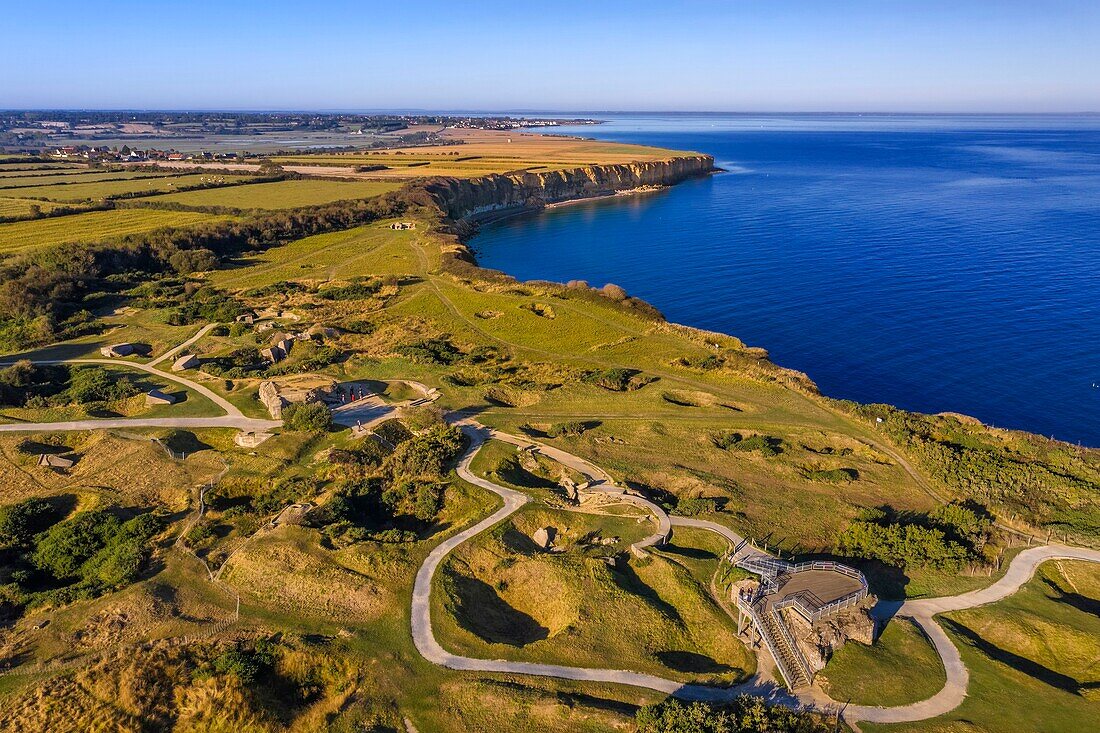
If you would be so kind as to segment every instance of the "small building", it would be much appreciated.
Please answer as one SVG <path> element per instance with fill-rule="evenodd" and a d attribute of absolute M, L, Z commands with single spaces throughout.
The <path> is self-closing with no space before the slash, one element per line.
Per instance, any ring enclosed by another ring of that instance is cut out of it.
<path fill-rule="evenodd" d="M 197 368 L 200 364 L 198 357 L 194 354 L 189 353 L 178 357 L 172 364 L 171 370 L 175 372 Z"/>
<path fill-rule="evenodd" d="M 75 465 L 76 459 L 54 454 L 41 454 L 38 459 L 37 466 L 61 469 L 67 469 Z"/>
<path fill-rule="evenodd" d="M 177 400 L 175 396 L 163 392 L 157 389 L 153 389 L 146 393 L 145 405 L 148 407 L 154 406 L 175 404 Z"/>
<path fill-rule="evenodd" d="M 390 225 L 390 228 L 394 230 L 410 230 L 415 229 L 415 222 L 395 222 Z"/>
<path fill-rule="evenodd" d="M 235 322 L 240 323 L 251 325 L 255 322 L 256 316 L 252 312 L 239 315 L 235 318 Z"/>
<path fill-rule="evenodd" d="M 119 343 L 114 345 L 105 346 L 100 349 L 100 353 L 104 356 L 110 358 L 119 358 L 132 355 L 135 351 L 135 346 L 131 343 Z"/>

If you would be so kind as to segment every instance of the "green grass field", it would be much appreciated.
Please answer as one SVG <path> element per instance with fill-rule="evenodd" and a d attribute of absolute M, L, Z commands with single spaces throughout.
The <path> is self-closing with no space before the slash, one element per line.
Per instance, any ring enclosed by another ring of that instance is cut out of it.
<path fill-rule="evenodd" d="M 0 185 L 6 179 L 16 177 L 58 176 L 65 174 L 83 174 L 89 171 L 88 167 L 63 164 L 14 164 L 4 165 L 0 164 Z"/>
<path fill-rule="evenodd" d="M 238 267 L 223 269 L 211 273 L 210 278 L 217 287 L 235 290 L 261 287 L 282 281 L 299 280 L 342 280 L 374 274 L 411 274 L 417 271 L 418 261 L 410 247 L 415 246 L 416 230 L 390 230 L 388 221 L 302 239 L 271 249 L 243 260 Z"/>
<path fill-rule="evenodd" d="M 20 217 L 30 215 L 33 206 L 37 205 L 42 212 L 48 212 L 59 206 L 56 203 L 43 201 L 32 201 L 24 199 L 14 198 L 0 197 L 0 217 Z"/>
<path fill-rule="evenodd" d="M 986 733 L 1016 733 L 1020 731 L 1094 731 L 1100 712 L 1100 583 L 1100 567 L 1091 563 L 1057 561 L 1044 564 L 1034 578 L 1016 594 L 995 604 L 938 617 L 960 650 L 971 675 L 967 698 L 960 707 L 943 717 L 908 725 L 860 725 L 865 731 L 948 733 L 965 730 Z"/>
<path fill-rule="evenodd" d="M 150 177 L 117 181 L 108 181 L 85 183 L 70 183 L 62 185 L 33 186 L 9 190 L 9 194 L 24 198 L 36 198 L 64 202 L 101 199 L 139 193 L 170 192 L 183 188 L 206 185 L 218 185 L 250 180 L 248 176 L 238 176 L 215 174 L 193 174 L 181 176 Z"/>
<path fill-rule="evenodd" d="M 893 706 L 904 705 L 926 699 L 940 690 L 947 681 L 942 664 L 932 645 L 913 623 L 904 619 L 893 619 L 871 647 L 851 640 L 838 650 L 816 679 L 835 700 L 860 705 Z"/>
<path fill-rule="evenodd" d="M 101 211 L 30 221 L 14 222 L 0 225 L 0 253 L 20 252 L 62 243 L 92 243 L 122 235 L 146 232 L 165 227 L 183 227 L 223 220 L 228 218 L 193 212 L 162 211 L 147 209 L 123 209 L 119 210 Z"/>
<path fill-rule="evenodd" d="M 246 187 L 236 187 L 169 194 L 151 199 L 154 203 L 160 201 L 199 207 L 224 207 L 238 209 L 254 209 L 277 210 L 319 205 L 342 200 L 369 198 L 397 188 L 399 184 L 360 181 L 351 182 L 309 179 L 254 184 Z"/>
<path fill-rule="evenodd" d="M 26 175 L 22 175 L 0 178 L 0 190 L 57 184 L 70 185 L 116 180 L 134 180 L 144 178 L 155 178 L 164 177 L 163 173 L 143 171 L 97 171 L 93 170 L 88 172 L 80 171 L 71 171 L 53 172 L 48 175 L 41 175 L 31 171 Z M 10 191 L 6 195 L 12 195 Z"/>
<path fill-rule="evenodd" d="M 601 668 L 614 659 L 614 667 L 655 673 L 683 680 L 704 680 L 729 683 L 745 678 L 755 667 L 751 654 L 736 637 L 730 617 L 718 607 L 688 569 L 662 555 L 638 562 L 622 555 L 612 569 L 599 557 L 623 550 L 646 533 L 648 526 L 632 517 L 604 516 L 554 510 L 536 504 L 524 508 L 492 531 L 479 536 L 457 549 L 440 570 L 433 595 L 433 619 L 438 640 L 449 650 L 476 657 L 503 658 Z M 529 538 L 537 528 L 546 526 L 556 528 L 555 544 L 563 552 L 549 553 L 536 550 Z"/>

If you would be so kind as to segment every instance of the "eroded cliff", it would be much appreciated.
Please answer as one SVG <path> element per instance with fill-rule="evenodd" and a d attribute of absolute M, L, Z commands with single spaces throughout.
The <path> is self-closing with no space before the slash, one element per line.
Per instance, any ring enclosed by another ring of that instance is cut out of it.
<path fill-rule="evenodd" d="M 686 155 L 663 160 L 621 164 L 593 165 L 564 170 L 541 172 L 524 171 L 486 176 L 472 179 L 444 178 L 430 180 L 424 187 L 451 220 L 455 221 L 506 210 L 540 207 L 552 203 L 607 195 L 638 188 L 671 185 L 692 177 L 704 175 L 715 170 L 713 157 L 705 155 Z"/>

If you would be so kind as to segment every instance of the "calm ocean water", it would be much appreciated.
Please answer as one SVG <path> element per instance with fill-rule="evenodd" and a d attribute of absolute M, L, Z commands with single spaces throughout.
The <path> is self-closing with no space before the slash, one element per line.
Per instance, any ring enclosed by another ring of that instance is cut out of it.
<path fill-rule="evenodd" d="M 923 412 L 959 411 L 998 426 L 1024 429 L 1100 447 L 1100 249 L 1100 117 L 650 115 L 611 117 L 609 124 L 561 132 L 710 153 L 728 173 L 686 183 L 657 194 L 588 203 L 512 218 L 485 228 L 472 242 L 481 263 L 524 279 L 584 279 L 598 285 L 611 281 L 654 304 L 672 321 L 729 333 L 769 350 L 775 363 L 807 372 L 826 394 L 868 402 L 886 402 Z"/>

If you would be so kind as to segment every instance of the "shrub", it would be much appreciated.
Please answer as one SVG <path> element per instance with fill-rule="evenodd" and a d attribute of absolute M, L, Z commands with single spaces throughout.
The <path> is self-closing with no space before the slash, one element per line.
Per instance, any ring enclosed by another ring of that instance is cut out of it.
<path fill-rule="evenodd" d="M 38 498 L 33 498 L 11 505 L 0 507 L 0 547 L 19 547 L 29 545 L 34 535 L 44 530 L 58 520 L 57 512 L 48 501 Z"/>
<path fill-rule="evenodd" d="M 421 341 L 397 347 L 397 353 L 414 361 L 424 363 L 448 365 L 454 364 L 462 358 L 462 354 L 458 349 L 449 339 L 441 337 Z"/>
<path fill-rule="evenodd" d="M 700 702 L 684 702 L 671 698 L 660 703 L 639 708 L 636 714 L 636 733 L 824 733 L 831 729 L 806 712 L 791 710 L 781 706 L 773 706 L 756 697 L 740 696 L 731 703 L 719 704 Z"/>
<path fill-rule="evenodd" d="M 712 443 L 721 449 L 743 451 L 755 451 L 766 457 L 771 457 L 777 455 L 781 452 L 782 440 L 778 438 L 764 435 L 754 435 L 746 437 L 737 432 L 727 431 L 722 431 L 711 436 Z"/>
<path fill-rule="evenodd" d="M 302 404 L 292 404 L 283 409 L 282 413 L 285 427 L 289 430 L 300 432 L 321 432 L 328 431 L 332 424 L 332 413 L 323 403 L 315 402 Z"/>
<path fill-rule="evenodd" d="M 139 390 L 127 377 L 120 377 L 113 380 L 106 370 L 100 367 L 92 366 L 72 369 L 68 390 L 69 399 L 78 404 L 85 404 L 93 402 L 102 402 L 126 398 L 136 395 Z"/>
<path fill-rule="evenodd" d="M 318 296 L 323 299 L 336 301 L 363 300 L 373 297 L 380 289 L 380 283 L 375 281 L 358 281 L 347 285 L 324 288 L 318 292 Z"/>
<path fill-rule="evenodd" d="M 557 423 L 550 426 L 546 432 L 548 436 L 553 438 L 560 437 L 572 437 L 579 436 L 589 429 L 590 424 L 580 421 L 570 421 L 562 423 Z"/>
<path fill-rule="evenodd" d="M 639 389 L 653 380 L 645 377 L 637 370 L 622 368 L 609 368 L 611 369 L 589 371 L 583 375 L 582 380 L 608 390 L 621 392 Z"/>

